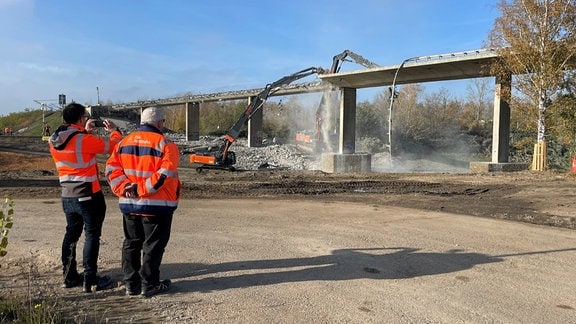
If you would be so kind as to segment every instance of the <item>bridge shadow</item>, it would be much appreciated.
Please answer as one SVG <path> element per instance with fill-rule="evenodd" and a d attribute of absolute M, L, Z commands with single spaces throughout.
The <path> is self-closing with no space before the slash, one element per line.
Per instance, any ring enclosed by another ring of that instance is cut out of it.
<path fill-rule="evenodd" d="M 332 254 L 306 258 L 289 258 L 283 259 L 239 261 L 214 264 L 181 263 L 163 264 L 161 269 L 163 277 L 188 279 L 180 281 L 174 286 L 176 292 L 207 292 L 211 291 L 295 282 L 316 281 L 335 281 L 359 279 L 365 278 L 372 279 L 404 279 L 448 273 L 469 269 L 478 265 L 505 261 L 503 257 L 509 257 L 514 255 L 493 256 L 477 253 L 471 253 L 455 250 L 444 253 L 428 252 L 419 252 L 419 249 L 400 247 L 394 248 L 375 248 L 347 249 L 335 250 Z M 198 280 L 190 277 L 202 276 Z"/>
<path fill-rule="evenodd" d="M 572 251 L 576 251 L 576 248 L 501 255 L 497 256 L 453 250 L 445 253 L 427 252 L 421 252 L 414 248 L 398 247 L 394 248 L 368 248 L 335 250 L 333 254 L 307 258 L 295 258 L 264 260 L 254 260 L 230 262 L 215 264 L 180 263 L 164 264 L 161 269 L 162 275 L 172 279 L 189 278 L 176 282 L 174 292 L 207 292 L 211 291 L 295 282 L 316 281 L 335 281 L 361 279 L 365 278 L 378 280 L 395 279 L 404 279 L 456 272 L 472 268 L 478 265 L 501 262 L 506 258 L 527 255 Z M 189 277 L 203 277 L 195 280 Z M 237 271 L 242 273 L 233 275 Z"/>

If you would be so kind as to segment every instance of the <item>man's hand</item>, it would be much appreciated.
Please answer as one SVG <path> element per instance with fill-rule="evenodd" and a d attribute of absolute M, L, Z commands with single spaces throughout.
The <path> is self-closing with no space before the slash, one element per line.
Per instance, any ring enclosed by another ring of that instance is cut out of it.
<path fill-rule="evenodd" d="M 134 183 L 130 183 L 125 186 L 123 191 L 122 194 L 127 198 L 137 198 L 138 196 L 137 189 L 137 185 Z"/>
<path fill-rule="evenodd" d="M 103 121 L 105 128 L 106 131 L 111 132 L 117 130 L 117 127 L 114 122 L 111 121 L 107 119 L 103 120 Z"/>
<path fill-rule="evenodd" d="M 96 120 L 96 119 L 91 118 L 87 120 L 86 121 L 85 127 L 86 131 L 91 132 L 97 129 L 94 124 L 94 123 Z"/>

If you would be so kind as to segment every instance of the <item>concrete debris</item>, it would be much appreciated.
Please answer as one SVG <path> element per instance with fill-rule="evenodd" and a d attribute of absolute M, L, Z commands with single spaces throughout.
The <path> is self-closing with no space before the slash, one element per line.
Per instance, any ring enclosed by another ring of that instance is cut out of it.
<path fill-rule="evenodd" d="M 239 170 L 253 170 L 272 169 L 295 170 L 319 170 L 320 156 L 308 153 L 305 149 L 295 144 L 264 143 L 262 147 L 249 147 L 247 139 L 241 138 L 232 144 L 230 150 L 236 153 L 237 164 L 233 166 Z M 185 135 L 166 130 L 165 135 L 177 144 L 180 149 L 182 157 L 180 160 L 180 166 L 193 166 L 189 161 L 189 154 L 200 148 L 212 147 L 217 148 L 223 144 L 223 139 L 215 136 L 203 136 L 197 141 L 186 141 Z M 137 130 L 138 126 L 136 123 L 110 118 L 127 134 Z"/>
<path fill-rule="evenodd" d="M 233 143 L 230 150 L 236 153 L 236 164 L 233 166 L 238 170 L 253 170 L 272 169 L 295 170 L 319 170 L 320 157 L 306 152 L 300 148 L 295 144 L 286 144 L 264 143 L 262 147 L 249 147 L 247 139 L 240 139 Z M 203 136 L 197 141 L 187 142 L 184 135 L 180 134 L 168 134 L 167 136 L 179 146 L 182 156 L 181 162 L 182 166 L 191 165 L 188 158 L 191 152 L 200 147 L 217 147 L 223 143 L 223 139 L 216 137 Z"/>

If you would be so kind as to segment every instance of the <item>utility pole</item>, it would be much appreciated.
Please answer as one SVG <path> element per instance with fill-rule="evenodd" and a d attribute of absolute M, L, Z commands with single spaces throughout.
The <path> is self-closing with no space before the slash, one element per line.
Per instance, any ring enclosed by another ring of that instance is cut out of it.
<path fill-rule="evenodd" d="M 96 89 L 97 93 L 97 105 L 100 106 L 100 99 L 99 92 L 99 88 L 97 85 Z"/>
<path fill-rule="evenodd" d="M 40 107 L 42 111 L 42 121 L 44 124 L 45 120 L 45 112 L 48 108 L 53 109 L 56 107 L 54 105 L 50 103 L 46 103 L 46 102 L 55 101 L 59 101 L 56 99 L 40 99 L 38 100 L 32 100 L 35 102 L 40 105 Z M 61 100 L 63 99 L 65 102 L 65 95 L 64 98 L 58 98 Z M 62 104 L 62 102 L 59 103 Z"/>

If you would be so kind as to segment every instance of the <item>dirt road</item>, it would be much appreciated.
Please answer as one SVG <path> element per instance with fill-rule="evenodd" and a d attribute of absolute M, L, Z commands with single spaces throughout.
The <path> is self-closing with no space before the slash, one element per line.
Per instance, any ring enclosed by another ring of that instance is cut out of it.
<path fill-rule="evenodd" d="M 357 174 L 331 175 L 318 172 L 208 172 L 200 174 L 190 170 L 180 170 L 185 187 L 184 196 L 176 213 L 172 235 L 162 267 L 162 276 L 174 280 L 174 291 L 145 300 L 125 297 L 122 287 L 87 295 L 77 289 L 61 290 L 59 258 L 64 222 L 60 204 L 58 180 L 48 168 L 54 163 L 44 157 L 27 157 L 23 159 L 9 158 L 0 165 L 0 194 L 15 198 L 15 223 L 9 237 L 8 255 L 0 260 L 0 298 L 13 293 L 23 293 L 39 300 L 57 301 L 75 322 L 92 323 L 406 323 L 576 323 L 576 225 L 573 175 L 549 172 L 478 175 L 470 174 Z M 120 280 L 121 217 L 114 199 L 104 183 L 108 206 L 99 265 L 102 272 Z"/>
<path fill-rule="evenodd" d="M 121 287 L 87 296 L 74 289 L 65 291 L 59 288 L 59 246 L 64 226 L 58 198 L 16 200 L 16 218 L 9 245 L 10 254 L 2 260 L 2 286 L 24 288 L 30 280 L 19 275 L 32 263 L 39 269 L 32 283 L 38 293 L 62 299 L 72 305 L 72 313 L 85 322 L 214 323 L 560 323 L 576 323 L 576 234 L 574 230 L 447 213 L 358 202 L 343 202 L 319 199 L 298 201 L 282 199 L 184 199 L 175 217 L 172 237 L 162 266 L 162 276 L 174 280 L 174 289 L 170 293 L 143 300 L 125 297 Z M 110 199 L 108 215 L 105 224 L 100 265 L 103 272 L 120 280 L 121 218 L 114 199 Z"/>

